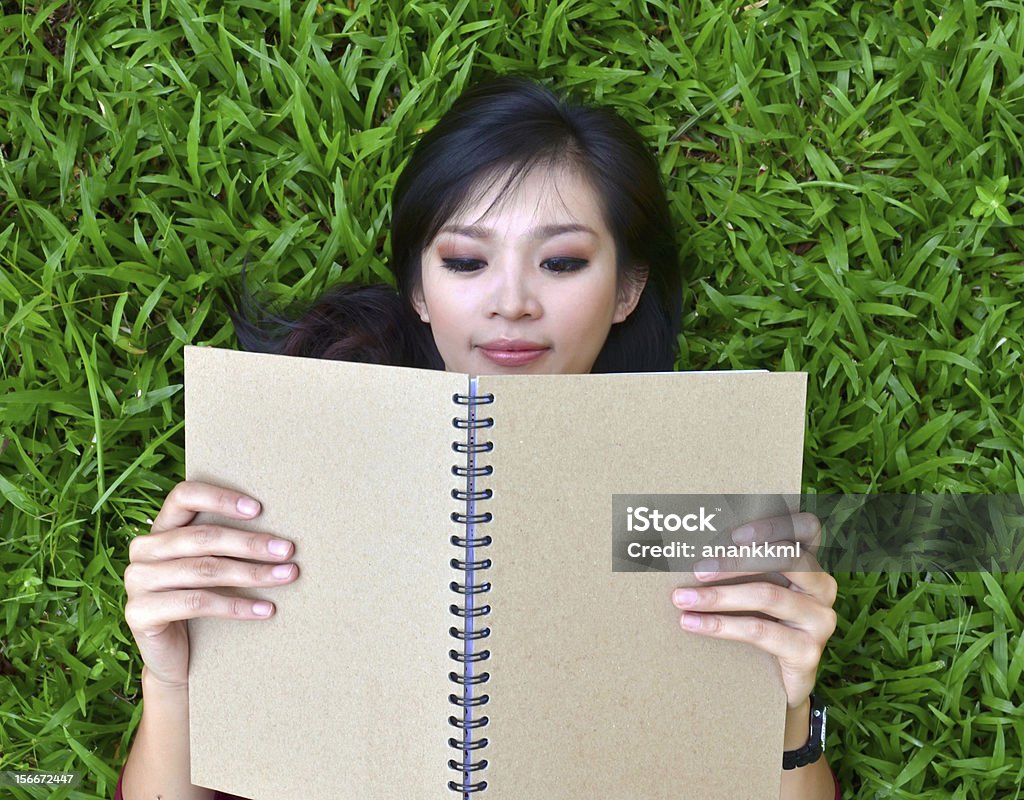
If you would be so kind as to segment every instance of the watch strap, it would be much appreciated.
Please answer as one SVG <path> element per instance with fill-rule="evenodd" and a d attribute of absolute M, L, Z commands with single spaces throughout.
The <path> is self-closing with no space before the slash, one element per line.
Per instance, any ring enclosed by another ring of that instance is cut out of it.
<path fill-rule="evenodd" d="M 826 708 L 822 701 L 812 692 L 810 695 L 811 707 L 809 718 L 809 737 L 806 744 L 795 750 L 784 751 L 783 758 L 783 769 L 788 770 L 804 766 L 816 762 L 821 756 L 824 751 L 826 732 Z"/>

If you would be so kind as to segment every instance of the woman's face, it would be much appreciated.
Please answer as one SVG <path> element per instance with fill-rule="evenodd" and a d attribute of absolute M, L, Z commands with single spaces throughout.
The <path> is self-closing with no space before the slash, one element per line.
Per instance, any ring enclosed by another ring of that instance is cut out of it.
<path fill-rule="evenodd" d="M 603 220 L 597 197 L 587 182 L 569 170 L 535 169 L 520 182 L 512 195 L 503 198 L 485 215 L 504 182 L 502 178 L 462 215 L 448 221 L 422 254 L 421 288 L 413 294 L 413 304 L 421 319 L 428 323 L 447 370 L 472 374 L 553 373 L 586 373 L 591 370 L 613 324 L 625 320 L 638 301 L 642 286 L 627 286 L 619 293 L 614 240 Z"/>

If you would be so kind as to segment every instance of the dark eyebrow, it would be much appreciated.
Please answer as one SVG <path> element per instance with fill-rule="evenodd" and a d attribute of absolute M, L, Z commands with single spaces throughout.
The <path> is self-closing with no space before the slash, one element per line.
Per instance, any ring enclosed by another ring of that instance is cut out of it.
<path fill-rule="evenodd" d="M 534 240 L 541 240 L 568 233 L 587 233 L 597 238 L 597 234 L 592 228 L 579 224 L 573 223 L 569 224 L 555 224 L 543 226 L 533 229 L 528 236 Z M 476 225 L 465 226 L 447 225 L 440 229 L 439 233 L 450 233 L 484 240 L 492 238 L 494 232 L 488 228 Z"/>

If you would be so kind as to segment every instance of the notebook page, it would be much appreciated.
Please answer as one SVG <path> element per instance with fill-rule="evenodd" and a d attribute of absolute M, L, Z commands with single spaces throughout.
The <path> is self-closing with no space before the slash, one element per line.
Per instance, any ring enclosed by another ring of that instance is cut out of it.
<path fill-rule="evenodd" d="M 294 559 L 302 574 L 291 585 L 270 589 L 218 590 L 276 603 L 275 617 L 258 621 L 206 619 L 191 621 L 190 722 L 192 782 L 258 800 L 373 799 L 447 796 L 450 725 L 448 695 L 450 602 L 452 510 L 453 439 L 466 435 L 452 428 L 453 393 L 467 391 L 465 375 L 186 346 L 186 472 L 188 479 L 208 481 L 252 494 L 263 503 L 263 513 L 252 522 L 230 522 L 234 527 L 282 534 L 296 543 Z M 197 522 L 222 520 L 204 513 Z"/>
<path fill-rule="evenodd" d="M 613 493 L 798 493 L 800 489 L 806 374 L 745 373 L 480 377 L 480 389 L 496 396 L 486 412 L 496 423 L 484 432 L 495 448 L 483 457 L 495 468 L 489 484 L 495 495 L 479 508 L 494 514 L 480 532 L 492 535 L 488 626 L 488 725 L 478 733 L 489 740 L 483 774 L 491 800 L 625 798 L 652 800 L 778 800 L 786 702 L 776 659 L 752 647 L 683 631 L 669 595 L 691 575 L 611 572 L 611 509 Z"/>

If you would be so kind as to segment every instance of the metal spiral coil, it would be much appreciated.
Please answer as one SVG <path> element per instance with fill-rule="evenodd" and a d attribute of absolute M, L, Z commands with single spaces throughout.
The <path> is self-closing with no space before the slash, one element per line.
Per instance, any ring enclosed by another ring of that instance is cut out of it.
<path fill-rule="evenodd" d="M 453 418 L 452 425 L 458 429 L 477 429 L 493 427 L 494 422 L 492 418 L 473 419 L 459 418 Z"/>
<path fill-rule="evenodd" d="M 460 477 L 484 477 L 493 474 L 493 467 L 490 465 L 468 468 L 457 465 L 453 465 L 451 469 L 452 473 Z"/>
<path fill-rule="evenodd" d="M 465 595 L 474 595 L 489 592 L 491 588 L 491 584 L 486 582 L 478 586 L 463 585 L 453 581 L 449 584 L 449 588 L 454 592 Z"/>
<path fill-rule="evenodd" d="M 472 676 L 467 676 L 454 672 L 449 672 L 449 680 L 460 685 L 478 685 L 487 682 L 490 676 L 487 672 Z"/>
<path fill-rule="evenodd" d="M 457 393 L 453 395 L 453 402 L 459 405 L 474 406 L 486 404 L 490 404 L 494 402 L 494 394 L 478 395 L 466 395 Z"/>
<path fill-rule="evenodd" d="M 487 746 L 489 742 L 486 738 L 475 741 L 469 746 L 464 749 L 474 750 L 481 749 Z M 449 738 L 448 742 L 450 747 L 462 749 L 462 745 L 458 741 L 453 738 Z"/>
<path fill-rule="evenodd" d="M 454 521 L 461 524 L 476 524 L 490 522 L 492 518 L 492 514 L 489 512 L 485 512 L 482 514 L 464 515 L 453 511 L 450 518 Z"/>
<path fill-rule="evenodd" d="M 479 561 L 475 561 L 467 562 L 452 558 L 450 561 L 450 566 L 455 569 L 464 571 L 482 569 L 488 569 L 491 565 L 491 559 L 483 559 Z"/>
<path fill-rule="evenodd" d="M 450 604 L 449 611 L 459 622 L 449 628 L 449 635 L 461 645 L 449 650 L 449 658 L 461 666 L 448 674 L 450 682 L 461 688 L 448 696 L 449 703 L 458 711 L 447 718 L 449 723 L 461 733 L 448 739 L 449 746 L 461 754 L 448 760 L 448 766 L 461 777 L 447 782 L 448 789 L 468 798 L 487 789 L 487 781 L 480 779 L 488 761 L 476 755 L 489 743 L 485 737 L 473 739 L 474 734 L 489 723 L 487 715 L 474 716 L 474 712 L 489 702 L 489 694 L 476 692 L 476 687 L 489 681 L 489 672 L 476 672 L 476 666 L 490 658 L 490 650 L 480 648 L 476 643 L 491 636 L 491 629 L 483 624 L 492 607 L 478 600 L 479 596 L 491 590 L 491 584 L 477 574 L 492 567 L 492 560 L 475 551 L 492 545 L 492 536 L 479 534 L 475 528 L 493 521 L 491 512 L 477 510 L 477 504 L 492 499 L 493 490 L 479 487 L 476 482 L 493 474 L 493 466 L 476 463 L 479 455 L 493 451 L 493 441 L 477 441 L 478 432 L 495 426 L 493 417 L 477 417 L 477 406 L 494 403 L 494 395 L 453 394 L 453 402 L 466 408 L 466 416 L 452 418 L 452 427 L 464 433 L 464 438 L 452 442 L 452 451 L 466 456 L 464 465 L 452 465 L 452 474 L 465 480 L 465 489 L 452 489 L 450 497 L 464 505 L 450 515 L 451 521 L 465 526 L 466 536 L 451 536 L 450 543 L 463 551 L 460 557 L 450 559 L 450 567 L 462 573 L 462 581 L 450 581 L 449 589 L 462 597 L 463 604 Z"/>
<path fill-rule="evenodd" d="M 493 442 L 487 442 L 470 444 L 459 442 L 453 442 L 452 449 L 457 452 L 464 454 L 476 454 L 493 451 Z"/>
<path fill-rule="evenodd" d="M 461 501 L 472 500 L 474 501 L 488 499 L 492 498 L 493 492 L 491 489 L 488 488 L 481 491 L 471 492 L 464 492 L 457 489 L 452 490 L 451 495 L 453 498 Z"/>
<path fill-rule="evenodd" d="M 490 629 L 486 628 L 476 631 L 469 632 L 460 630 L 454 626 L 449 629 L 450 635 L 454 638 L 465 641 L 466 640 L 477 640 L 487 638 L 490 634 Z"/>
<path fill-rule="evenodd" d="M 464 548 L 473 547 L 484 547 L 491 544 L 492 538 L 488 535 L 478 538 L 464 538 L 456 536 L 452 536 L 450 541 L 455 546 Z"/>
<path fill-rule="evenodd" d="M 481 607 L 468 610 L 462 607 L 452 604 L 449 608 L 451 614 L 462 617 L 476 617 L 486 615 L 490 613 L 490 606 L 486 605 Z"/>

